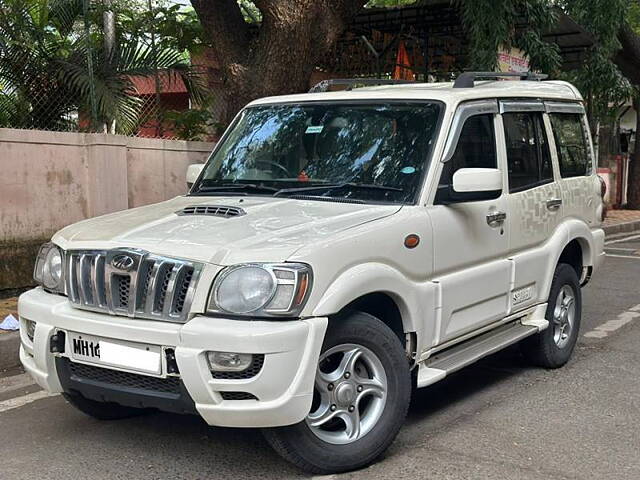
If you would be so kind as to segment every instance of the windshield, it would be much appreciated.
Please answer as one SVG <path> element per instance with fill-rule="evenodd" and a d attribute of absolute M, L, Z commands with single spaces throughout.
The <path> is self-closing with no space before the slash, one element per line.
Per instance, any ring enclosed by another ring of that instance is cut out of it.
<path fill-rule="evenodd" d="M 244 111 L 211 157 L 200 180 L 191 191 L 191 195 L 268 195 L 326 199 L 344 199 L 361 202 L 414 203 L 435 142 L 441 110 L 441 103 L 428 103 L 342 104 L 283 104 L 252 107 Z"/>

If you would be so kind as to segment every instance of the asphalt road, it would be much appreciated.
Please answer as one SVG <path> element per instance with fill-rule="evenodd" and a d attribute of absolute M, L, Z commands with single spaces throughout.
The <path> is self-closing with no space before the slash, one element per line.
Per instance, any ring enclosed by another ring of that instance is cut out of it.
<path fill-rule="evenodd" d="M 572 361 L 563 369 L 548 371 L 527 366 L 514 348 L 494 355 L 416 394 L 408 418 L 397 440 L 379 462 L 365 470 L 337 476 L 342 478 L 509 479 L 640 479 L 640 237 L 607 244 L 611 256 L 589 286 L 584 289 L 584 310 L 580 340 Z M 258 431 L 210 428 L 197 418 L 159 413 L 119 422 L 98 422 L 75 411 L 58 395 L 21 404 L 43 395 L 25 376 L 13 371 L 15 376 L 0 378 L 0 476 L 3 480 L 48 478 L 63 479 L 155 479 L 298 478 L 306 476 L 273 453 Z"/>

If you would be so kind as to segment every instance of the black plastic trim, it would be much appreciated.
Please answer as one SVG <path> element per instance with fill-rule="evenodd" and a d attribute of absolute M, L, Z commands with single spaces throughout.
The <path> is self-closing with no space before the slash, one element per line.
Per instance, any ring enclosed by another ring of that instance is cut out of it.
<path fill-rule="evenodd" d="M 179 382 L 179 392 L 175 393 L 145 389 L 99 381 L 74 375 L 71 371 L 70 366 L 71 361 L 63 356 L 55 359 L 56 368 L 61 385 L 66 393 L 79 394 L 87 399 L 104 402 L 110 402 L 125 406 L 139 408 L 152 408 L 167 412 L 186 414 L 197 414 L 194 401 L 190 396 L 181 380 Z"/>

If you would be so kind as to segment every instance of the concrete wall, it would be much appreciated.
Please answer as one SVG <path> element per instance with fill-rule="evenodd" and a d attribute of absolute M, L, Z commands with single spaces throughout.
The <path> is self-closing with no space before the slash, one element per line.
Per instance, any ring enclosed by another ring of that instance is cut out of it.
<path fill-rule="evenodd" d="M 34 256 L 39 245 L 50 238 L 53 233 L 64 226 L 86 218 L 164 200 L 185 193 L 186 189 L 185 175 L 188 164 L 204 162 L 213 147 L 211 143 L 161 140 L 108 135 L 0 129 L 0 289 L 23 287 L 30 284 Z"/>

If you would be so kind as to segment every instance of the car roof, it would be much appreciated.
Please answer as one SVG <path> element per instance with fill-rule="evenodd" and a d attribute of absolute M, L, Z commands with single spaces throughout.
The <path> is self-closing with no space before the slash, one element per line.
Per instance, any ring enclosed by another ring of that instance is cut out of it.
<path fill-rule="evenodd" d="M 373 101 L 394 100 L 432 100 L 441 101 L 449 105 L 455 105 L 463 101 L 486 99 L 529 98 L 563 101 L 583 102 L 583 98 L 577 89 L 568 82 L 558 81 L 507 80 L 502 81 L 478 81 L 473 88 L 453 88 L 453 82 L 429 83 L 410 83 L 356 88 L 352 90 L 317 93 L 312 93 L 267 97 L 252 101 L 248 106 L 285 103 L 347 101 L 352 100 L 360 101 L 369 100 Z"/>

